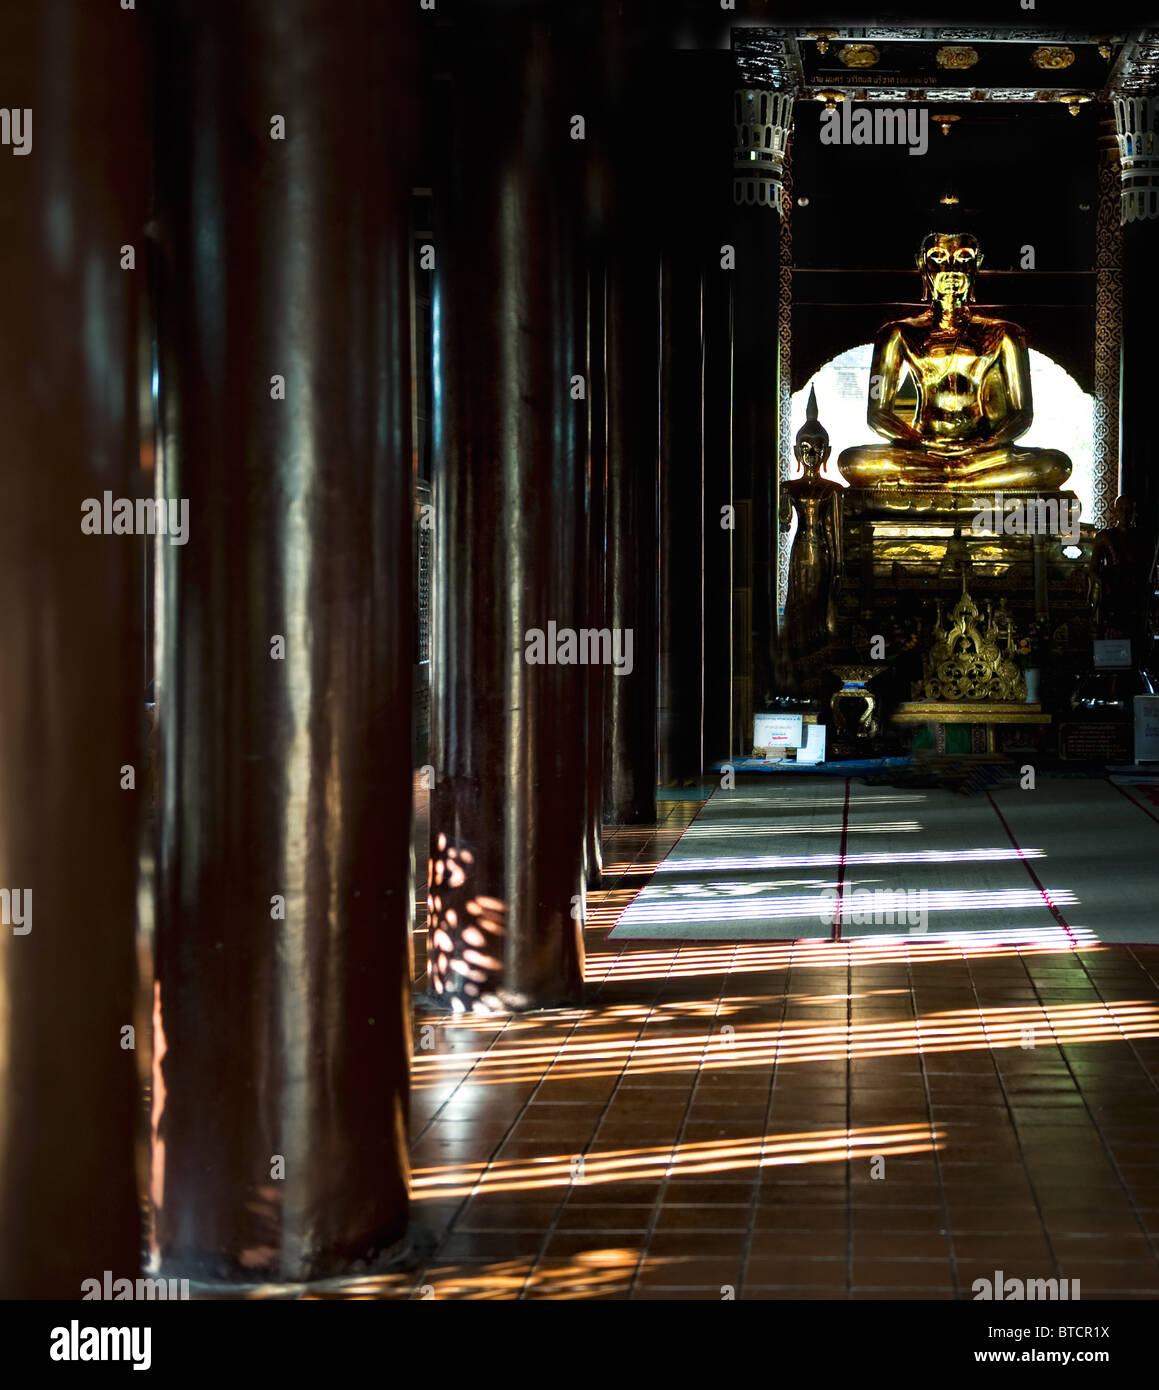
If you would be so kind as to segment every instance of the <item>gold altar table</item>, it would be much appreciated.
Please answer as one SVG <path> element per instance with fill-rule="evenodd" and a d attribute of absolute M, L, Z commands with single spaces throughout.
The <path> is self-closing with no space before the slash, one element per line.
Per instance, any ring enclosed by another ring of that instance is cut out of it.
<path fill-rule="evenodd" d="M 984 726 L 986 733 L 986 752 L 996 752 L 995 729 L 1000 724 L 1043 725 L 1052 723 L 1052 716 L 1042 710 L 1041 704 L 1022 702 L 918 700 L 900 703 L 889 717 L 892 724 L 967 724 Z"/>

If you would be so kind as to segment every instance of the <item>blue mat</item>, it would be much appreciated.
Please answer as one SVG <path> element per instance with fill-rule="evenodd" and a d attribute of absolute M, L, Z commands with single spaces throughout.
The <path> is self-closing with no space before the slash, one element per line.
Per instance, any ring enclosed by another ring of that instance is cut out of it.
<path fill-rule="evenodd" d="M 851 776 L 859 773 L 908 768 L 914 767 L 914 759 L 907 757 L 886 758 L 800 763 L 793 761 L 773 761 L 755 758 L 737 758 L 712 764 L 712 770 L 718 772 L 729 766 L 738 772 L 752 772 L 778 774 L 791 773 L 807 774 L 816 773 L 824 775 Z"/>

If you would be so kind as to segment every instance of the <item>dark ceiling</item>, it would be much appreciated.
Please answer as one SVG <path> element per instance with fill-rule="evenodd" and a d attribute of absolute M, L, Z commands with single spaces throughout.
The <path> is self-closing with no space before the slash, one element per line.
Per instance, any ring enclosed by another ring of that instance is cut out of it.
<path fill-rule="evenodd" d="M 914 157 L 903 147 L 821 145 L 819 138 L 820 102 L 798 102 L 792 136 L 794 300 L 794 383 L 804 382 L 834 352 L 872 337 L 880 323 L 920 300 L 921 286 L 913 256 L 928 230 L 967 230 L 979 237 L 985 257 L 978 287 L 979 304 L 1023 324 L 1035 345 L 1061 363 L 1082 382 L 1089 382 L 1092 363 L 1097 170 L 1106 109 L 1093 103 L 1074 116 L 1053 103 L 963 105 L 948 136 L 931 126 L 928 152 Z M 1027 248 L 1033 248 L 1033 269 L 1023 267 Z"/>
<path fill-rule="evenodd" d="M 822 104 L 803 100 L 796 104 L 791 149 L 795 199 L 809 200 L 793 206 L 794 258 L 799 267 L 820 268 L 855 265 L 869 270 L 908 266 L 917 243 L 930 228 L 951 223 L 972 230 L 984 243 L 987 270 L 1017 269 L 1025 245 L 1033 245 L 1038 270 L 1088 271 L 1093 267 L 1096 178 L 1103 109 L 1093 103 L 1074 116 L 1055 104 L 963 106 L 957 109 L 961 119 L 945 134 L 930 121 L 927 152 L 916 156 L 903 146 L 822 145 L 818 133 Z M 946 195 L 959 199 L 953 206 L 940 201 Z"/>

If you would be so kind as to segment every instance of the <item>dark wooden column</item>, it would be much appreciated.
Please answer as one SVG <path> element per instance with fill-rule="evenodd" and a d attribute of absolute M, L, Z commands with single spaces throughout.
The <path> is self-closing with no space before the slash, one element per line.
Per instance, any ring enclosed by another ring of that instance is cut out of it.
<path fill-rule="evenodd" d="M 751 709 L 761 709 L 773 685 L 772 656 L 776 643 L 777 594 L 776 549 L 779 424 L 778 358 L 774 347 L 778 320 L 780 219 L 774 208 L 746 206 L 733 209 L 737 259 L 734 277 L 734 349 L 735 353 L 734 440 L 735 489 L 739 499 L 748 499 L 748 536 L 737 536 L 742 550 L 751 556 L 751 627 L 753 685 Z M 734 729 L 737 750 L 751 743 L 752 727 Z M 735 576 L 734 583 L 743 588 L 743 576 Z"/>
<path fill-rule="evenodd" d="M 626 235 L 612 251 L 608 290 L 608 449 L 606 615 L 611 629 L 633 634 L 634 666 L 630 675 L 605 674 L 604 816 L 608 823 L 647 823 L 655 820 L 657 769 L 657 695 L 659 388 L 659 257 L 653 248 L 637 246 Z"/>
<path fill-rule="evenodd" d="M 607 39 L 601 50 L 604 100 L 609 113 L 611 182 L 607 294 L 607 404 L 606 623 L 614 630 L 633 633 L 634 665 L 630 675 L 605 674 L 604 818 L 607 823 L 649 823 L 656 819 L 659 577 L 660 250 L 654 167 L 639 157 L 637 112 L 650 108 L 663 89 L 652 52 L 629 44 L 622 23 L 606 17 Z"/>
<path fill-rule="evenodd" d="M 732 646 L 734 539 L 735 503 L 733 494 L 732 339 L 732 277 L 706 275 L 704 295 L 704 418 L 705 422 L 704 533 L 704 743 L 705 767 L 729 757 L 733 751 L 730 734 L 734 671 Z"/>
<path fill-rule="evenodd" d="M 703 614 L 703 428 L 703 286 L 697 246 L 674 246 L 663 260 L 661 292 L 660 555 L 660 668 L 658 717 L 659 781 L 677 787 L 699 781 L 702 762 Z"/>
<path fill-rule="evenodd" d="M 588 285 L 588 516 L 587 607 L 589 626 L 600 629 L 606 627 L 606 525 L 607 453 L 606 270 L 602 245 L 595 246 L 589 256 Z M 587 725 L 587 751 L 585 859 L 589 887 L 599 884 L 602 874 L 602 834 L 604 803 L 604 756 L 605 668 L 600 665 L 589 666 Z"/>
<path fill-rule="evenodd" d="M 665 101 L 669 105 L 668 136 L 656 152 L 661 174 L 655 197 L 664 249 L 661 283 L 660 558 L 660 652 L 659 719 L 660 781 L 677 787 L 699 782 L 706 760 L 706 714 L 712 699 L 716 737 L 725 736 L 716 756 L 727 754 L 729 589 L 728 558 L 730 531 L 721 528 L 722 508 L 732 505 L 729 444 L 731 335 L 727 308 L 734 271 L 728 268 L 732 202 L 731 55 L 725 52 L 694 52 L 684 49 L 666 54 L 662 67 Z M 679 216 L 674 214 L 673 191 L 679 189 Z"/>
<path fill-rule="evenodd" d="M 435 561 L 433 580 L 432 761 L 429 975 L 432 993 L 458 1009 L 537 1008 L 576 1003 L 581 995 L 588 666 L 558 663 L 560 632 L 586 626 L 586 400 L 573 395 L 573 380 L 586 370 L 582 224 L 569 113 L 560 98 L 558 59 L 568 40 L 563 28 L 521 13 L 506 20 L 492 12 L 484 23 L 458 17 L 446 32 L 449 77 L 437 104 L 449 118 L 441 167 L 435 171 L 436 246 Z M 533 663 L 538 632 L 551 664 Z"/>
<path fill-rule="evenodd" d="M 733 102 L 736 73 L 732 52 L 717 51 L 709 64 L 707 53 L 699 55 L 700 82 L 692 89 L 698 92 L 701 177 L 696 201 L 702 206 L 701 250 L 703 270 L 703 545 L 704 549 L 703 734 L 705 768 L 732 755 L 733 701 L 739 664 L 733 642 L 737 622 L 735 586 L 748 590 L 750 575 L 739 573 L 744 553 L 739 529 L 749 518 L 740 514 L 735 493 L 733 396 L 735 271 L 721 266 L 721 243 L 733 242 L 733 149 L 736 137 Z"/>
<path fill-rule="evenodd" d="M 605 2 L 585 18 L 568 48 L 568 104 L 571 111 L 585 115 L 586 131 L 576 170 L 577 187 L 581 189 L 587 290 L 587 513 L 588 517 L 586 597 L 587 625 L 598 630 L 609 626 L 606 606 L 608 446 L 607 278 L 612 190 L 612 150 L 618 135 L 603 69 L 608 51 L 616 52 L 622 18 Z M 594 664 L 588 668 L 586 743 L 585 869 L 588 886 L 600 884 L 603 866 L 605 697 L 606 667 Z"/>
<path fill-rule="evenodd" d="M 5 540 L 0 549 L 0 888 L 0 1248 L 0 1297 L 79 1299 L 87 1276 L 135 1277 L 141 1236 L 135 1177 L 136 1057 L 127 1028 L 134 1026 L 136 827 L 145 781 L 140 739 L 144 710 L 139 620 L 141 591 L 131 582 L 142 543 L 135 535 L 83 534 L 80 525 L 84 500 L 134 497 L 138 462 L 136 322 L 143 282 L 143 230 L 148 214 L 149 100 L 141 19 L 95 5 L 5 6 L 0 12 L 0 90 L 21 119 L 12 144 L 0 147 L 0 415 L 5 439 L 0 491 Z M 125 245 L 133 247 L 135 268 L 121 268 Z"/>
<path fill-rule="evenodd" d="M 152 1193 L 162 1271 L 224 1281 L 312 1279 L 371 1264 L 403 1236 L 407 1214 L 408 925 L 413 903 L 411 856 L 412 469 L 409 375 L 408 133 L 420 118 L 410 26 L 418 8 L 323 0 L 178 0 L 160 11 L 160 371 L 163 492 L 189 500 L 190 536 L 182 548 L 162 545 L 158 679 L 161 763 Z"/>

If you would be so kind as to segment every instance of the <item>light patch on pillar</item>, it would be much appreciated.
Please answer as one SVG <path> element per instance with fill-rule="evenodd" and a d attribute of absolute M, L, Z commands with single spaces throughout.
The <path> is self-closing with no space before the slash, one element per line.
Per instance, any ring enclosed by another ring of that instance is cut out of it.
<path fill-rule="evenodd" d="M 324 489 L 314 443 L 318 424 L 312 392 L 291 392 L 281 438 L 296 441 L 291 496 L 283 501 L 281 591 L 273 600 L 273 612 L 281 610 L 286 660 L 267 675 L 271 685 L 279 684 L 289 732 L 281 772 L 282 785 L 274 803 L 284 825 L 280 835 L 282 859 L 274 882 L 284 897 L 287 928 L 279 936 L 278 1030 L 288 1074 L 296 1078 L 310 1077 L 314 1065 L 311 991 L 314 974 L 307 944 L 316 933 L 334 941 L 345 927 L 337 896 L 344 878 L 337 840 L 339 817 L 332 811 L 341 776 L 334 718 L 315 684 L 315 648 L 326 639 L 315 628 L 315 606 L 322 581 L 312 528 L 312 508 Z M 324 851 L 330 887 L 325 923 L 306 921 L 308 867 L 317 848 L 311 836 L 311 802 L 320 796 L 328 807 Z M 316 1141 L 306 1122 L 308 1106 L 289 1105 L 284 1109 L 285 1123 L 278 1146 L 296 1172 L 301 1172 Z M 285 258 L 286 294 L 302 295 L 301 287 L 315 283 L 306 263 L 308 237 L 300 237 Z M 329 757 L 314 754 L 310 725 L 325 708 Z M 314 307 L 303 301 L 300 311 L 313 322 Z M 325 783 L 321 790 L 314 785 L 320 776 Z"/>
<path fill-rule="evenodd" d="M 500 995 L 503 964 L 501 939 L 505 934 L 506 904 L 500 899 L 477 892 L 475 855 L 470 848 L 450 846 L 445 834 L 440 834 L 428 870 L 428 972 L 433 993 L 447 997 L 456 1009 L 486 1012 L 504 1008 Z"/>
<path fill-rule="evenodd" d="M 13 1068 L 12 996 L 11 991 L 13 969 L 10 963 L 6 969 L 0 970 L 0 1155 L 13 1153 L 14 1130 L 18 1122 L 16 1108 L 12 1102 L 15 1095 Z"/>
<path fill-rule="evenodd" d="M 255 1228 L 270 1240 L 268 1244 L 257 1243 L 245 1246 L 238 1252 L 238 1262 L 243 1268 L 260 1271 L 272 1278 L 279 1273 L 278 1263 L 281 1252 L 279 1244 L 284 1223 L 281 1194 L 272 1183 L 256 1186 L 245 1207 L 254 1219 Z"/>
<path fill-rule="evenodd" d="M 163 1076 L 162 1063 L 167 1051 L 167 1046 L 162 1019 L 160 981 L 154 980 L 152 1021 L 153 1027 L 151 1133 L 151 1198 L 155 1210 L 160 1210 L 164 1203 L 165 1157 L 165 1143 L 159 1136 L 159 1126 L 163 1113 L 167 1094 Z"/>

